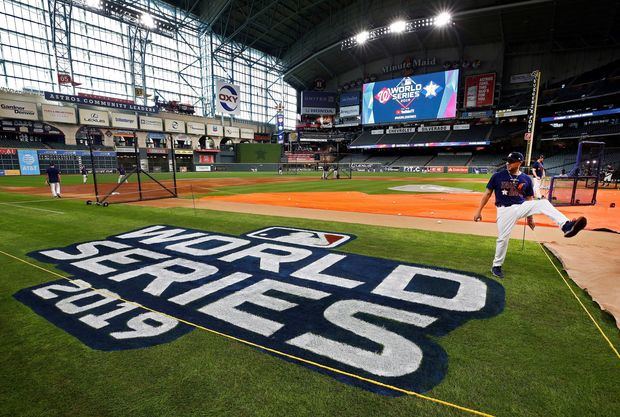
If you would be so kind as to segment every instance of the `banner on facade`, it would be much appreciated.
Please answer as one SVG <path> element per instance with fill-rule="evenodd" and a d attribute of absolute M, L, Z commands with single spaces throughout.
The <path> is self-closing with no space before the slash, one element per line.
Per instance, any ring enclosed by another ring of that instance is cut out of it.
<path fill-rule="evenodd" d="M 104 111 L 88 109 L 79 109 L 80 124 L 98 126 L 109 126 L 109 121 L 108 112 Z"/>
<path fill-rule="evenodd" d="M 157 131 L 161 132 L 163 129 L 162 119 L 158 118 L 144 116 L 140 116 L 139 121 L 140 129 L 147 131 Z"/>
<path fill-rule="evenodd" d="M 191 122 L 187 122 L 186 125 L 187 132 L 188 134 L 201 135 L 199 136 L 205 135 L 205 126 L 203 123 Z"/>
<path fill-rule="evenodd" d="M 147 106 L 130 103 L 121 100 L 117 100 L 110 98 L 100 97 L 102 98 L 96 98 L 83 95 L 79 96 L 52 92 L 44 92 L 45 99 L 53 101 L 58 101 L 71 103 L 81 105 L 95 106 L 113 108 L 119 110 L 150 113 L 158 113 L 159 109 L 154 106 Z"/>
<path fill-rule="evenodd" d="M 225 126 L 224 129 L 224 136 L 228 138 L 239 138 L 240 131 L 238 127 Z"/>
<path fill-rule="evenodd" d="M 245 128 L 241 128 L 240 131 L 240 138 L 243 139 L 254 139 L 254 131 L 251 129 Z"/>
<path fill-rule="evenodd" d="M 25 102 L 5 100 L 0 100 L 0 117 L 3 118 L 24 119 L 27 120 L 38 120 L 38 115 L 36 103 Z"/>
<path fill-rule="evenodd" d="M 39 175 L 40 173 L 39 163 L 37 150 L 27 149 L 18 149 L 18 157 L 20 168 L 21 175 Z"/>
<path fill-rule="evenodd" d="M 167 132 L 180 133 L 185 133 L 185 122 L 183 121 L 171 119 L 165 119 L 165 131 Z"/>
<path fill-rule="evenodd" d="M 216 113 L 226 115 L 240 115 L 240 104 L 241 96 L 239 86 L 220 80 L 216 81 Z"/>
<path fill-rule="evenodd" d="M 474 108 L 488 106 L 492 106 L 494 102 L 494 93 L 496 74 L 494 73 L 486 73 L 488 74 L 483 74 L 468 76 L 465 79 L 465 92 L 464 107 L 469 108 Z"/>
<path fill-rule="evenodd" d="M 453 125 L 453 130 L 469 130 L 470 128 L 470 124 L 457 124 Z"/>
<path fill-rule="evenodd" d="M 336 113 L 337 94 L 334 92 L 310 91 L 302 91 L 301 95 L 302 99 L 301 114 L 327 115 L 335 115 Z"/>
<path fill-rule="evenodd" d="M 450 129 L 450 125 L 441 125 L 439 126 L 422 126 L 418 128 L 418 132 L 426 132 L 445 131 L 449 131 Z"/>
<path fill-rule="evenodd" d="M 207 135 L 209 136 L 213 136 L 222 137 L 224 133 L 223 130 L 222 126 L 220 125 L 207 124 Z"/>
<path fill-rule="evenodd" d="M 74 107 L 66 107 L 62 106 L 50 105 L 42 104 L 42 117 L 44 121 L 74 124 L 76 123 L 76 113 Z"/>
<path fill-rule="evenodd" d="M 360 102 L 360 96 L 359 92 L 343 92 L 340 96 L 339 104 L 342 109 L 342 107 L 355 106 L 359 106 Z"/>
<path fill-rule="evenodd" d="M 128 129 L 137 129 L 138 125 L 137 116 L 129 114 L 117 113 L 111 113 L 112 122 L 112 126 L 114 127 Z"/>
<path fill-rule="evenodd" d="M 341 118 L 348 117 L 352 117 L 359 116 L 360 112 L 360 110 L 359 105 L 353 105 L 355 106 L 340 107 L 340 116 Z"/>

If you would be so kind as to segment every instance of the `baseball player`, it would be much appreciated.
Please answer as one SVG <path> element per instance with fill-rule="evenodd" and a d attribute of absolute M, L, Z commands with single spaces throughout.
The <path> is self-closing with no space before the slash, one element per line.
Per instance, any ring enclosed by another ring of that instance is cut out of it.
<path fill-rule="evenodd" d="M 542 181 L 545 176 L 545 171 L 543 163 L 544 159 L 544 155 L 540 155 L 537 161 L 536 160 L 532 166 L 533 182 L 534 197 L 537 199 L 541 199 L 542 197 L 540 189 Z"/>
<path fill-rule="evenodd" d="M 88 171 L 87 171 L 86 167 L 82 165 L 80 168 L 80 171 L 83 178 L 83 184 L 86 184 L 87 182 Z"/>
<path fill-rule="evenodd" d="M 125 182 L 129 182 L 126 177 L 126 173 L 125 168 L 121 165 L 117 168 L 119 176 L 118 177 L 117 183 Z"/>
<path fill-rule="evenodd" d="M 60 171 L 56 167 L 54 162 L 51 162 L 49 166 L 46 171 L 46 182 L 50 187 L 53 198 L 61 198 L 60 191 L 60 184 L 61 178 Z"/>
<path fill-rule="evenodd" d="M 544 214 L 554 221 L 561 229 L 567 238 L 574 236 L 586 226 L 587 222 L 585 216 L 570 220 L 544 199 L 538 200 L 533 200 L 533 190 L 531 178 L 519 170 L 524 159 L 522 154 L 518 152 L 511 152 L 505 159 L 507 169 L 494 173 L 487 185 L 486 190 L 481 200 L 480 205 L 474 216 L 474 222 L 482 221 L 481 213 L 493 193 L 495 193 L 495 204 L 497 208 L 497 217 L 498 237 L 496 243 L 496 249 L 491 271 L 493 275 L 499 278 L 504 278 L 502 267 L 506 256 L 509 240 L 513 227 L 520 218 L 527 217 L 527 224 L 533 231 L 535 224 L 532 215 L 537 214 Z"/>

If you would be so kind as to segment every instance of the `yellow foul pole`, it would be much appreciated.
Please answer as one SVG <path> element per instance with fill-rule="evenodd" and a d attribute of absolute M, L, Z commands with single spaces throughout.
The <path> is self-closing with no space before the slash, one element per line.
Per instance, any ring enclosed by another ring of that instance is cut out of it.
<path fill-rule="evenodd" d="M 531 103 L 528 112 L 527 130 L 525 134 L 525 139 L 527 142 L 525 166 L 530 168 L 534 137 L 534 133 L 536 121 L 537 106 L 540 83 L 541 73 L 538 69 L 532 72 L 532 92 Z"/>

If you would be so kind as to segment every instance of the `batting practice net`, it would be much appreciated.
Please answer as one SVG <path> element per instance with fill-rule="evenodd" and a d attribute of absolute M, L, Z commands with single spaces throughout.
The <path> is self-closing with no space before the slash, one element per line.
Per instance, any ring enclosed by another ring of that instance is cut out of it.
<path fill-rule="evenodd" d="M 174 146 L 171 138 L 162 138 L 157 147 L 142 149 L 138 149 L 136 139 L 131 147 L 124 147 L 122 152 L 117 152 L 117 165 L 115 173 L 103 175 L 93 160 L 93 180 L 95 195 L 95 200 L 89 200 L 86 204 L 99 204 L 105 206 L 116 203 L 124 203 L 177 197 L 176 166 L 174 156 Z"/>
<path fill-rule="evenodd" d="M 593 176 L 582 176 L 578 177 L 553 177 L 550 184 L 548 198 L 551 203 L 556 206 L 592 205 L 596 204 L 596 196 L 598 188 L 598 179 Z"/>
<path fill-rule="evenodd" d="M 554 205 L 558 206 L 562 205 L 566 206 L 583 205 L 595 205 L 597 192 L 601 178 L 601 166 L 605 163 L 604 154 L 605 143 L 601 142 L 583 141 L 579 143 L 575 164 L 567 176 L 560 176 L 551 178 L 548 196 L 549 201 Z"/>

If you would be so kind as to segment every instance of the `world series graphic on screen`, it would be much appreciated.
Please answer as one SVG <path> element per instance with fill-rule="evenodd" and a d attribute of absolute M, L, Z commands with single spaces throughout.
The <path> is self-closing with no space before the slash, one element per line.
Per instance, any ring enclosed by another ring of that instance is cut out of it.
<path fill-rule="evenodd" d="M 458 86 L 459 70 L 451 70 L 449 71 L 418 75 L 378 82 L 364 84 L 363 92 L 362 124 L 368 124 L 395 123 L 434 119 L 452 118 L 456 117 L 456 105 Z"/>

